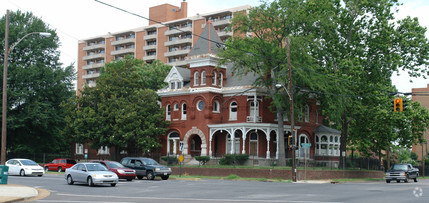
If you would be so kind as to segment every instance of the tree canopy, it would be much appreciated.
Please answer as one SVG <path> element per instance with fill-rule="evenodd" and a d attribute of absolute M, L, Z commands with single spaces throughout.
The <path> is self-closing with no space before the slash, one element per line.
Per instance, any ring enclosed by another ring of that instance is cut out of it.
<path fill-rule="evenodd" d="M 46 38 L 35 34 L 29 36 L 24 39 L 11 50 L 8 57 L 8 74 L 7 113 L 7 150 L 13 152 L 33 152 L 37 153 L 46 152 L 61 152 L 68 151 L 70 145 L 64 137 L 59 133 L 65 123 L 63 110 L 59 104 L 75 95 L 73 82 L 75 75 L 74 67 L 71 65 L 64 67 L 59 61 L 60 54 L 58 50 L 60 42 L 55 31 L 39 18 L 28 12 L 16 11 L 18 12 L 10 12 L 9 37 L 9 47 L 27 34 L 34 32 L 48 32 L 52 35 Z M 3 57 L 4 52 L 6 15 L 0 19 L 0 34 L 1 48 L 0 52 Z M 2 70 L 0 80 L 3 81 L 3 72 Z M 2 56 L 0 62 L 4 64 L 4 59 Z"/>
<path fill-rule="evenodd" d="M 397 92 L 390 79 L 393 73 L 401 69 L 407 71 L 411 77 L 426 76 L 428 72 L 429 43 L 425 35 L 426 29 L 420 25 L 417 18 L 395 19 L 394 15 L 399 5 L 396 0 L 364 1 L 334 0 L 275 0 L 271 2 L 265 2 L 246 13 L 234 15 L 231 27 L 236 34 L 233 39 L 225 42 L 226 48 L 219 54 L 223 59 L 223 63 L 234 62 L 234 72 L 239 75 L 251 71 L 260 75 L 255 85 L 262 85 L 268 89 L 278 112 L 288 108 L 289 102 L 284 92 L 275 88 L 275 84 L 288 84 L 286 39 L 290 41 L 290 52 L 294 98 L 298 102 L 295 107 L 299 106 L 313 98 L 319 102 L 326 123 L 333 124 L 332 127 L 341 129 L 341 151 L 345 151 L 350 140 L 347 135 L 352 132 L 354 136 L 360 137 L 371 136 L 367 141 L 374 140 L 390 145 L 402 136 L 407 138 L 401 144 L 410 145 L 423 131 L 415 131 L 413 120 L 425 119 L 413 117 L 421 109 L 414 105 L 411 111 L 400 116 L 394 116 L 390 109 L 390 101 Z M 382 134 L 386 136 L 385 142 L 376 137 Z M 399 124 L 410 124 L 406 127 Z M 389 121 L 401 119 L 395 122 Z M 364 132 L 370 132 L 363 136 Z"/>
<path fill-rule="evenodd" d="M 115 155 L 119 155 L 119 150 L 126 149 L 129 154 L 136 154 L 155 150 L 160 147 L 159 136 L 165 134 L 168 123 L 164 121 L 164 113 L 159 104 L 159 100 L 158 96 L 154 90 L 165 84 L 161 79 L 165 78 L 171 67 L 158 62 L 151 64 L 146 64 L 141 60 L 135 59 L 131 57 L 126 57 L 125 59 L 112 62 L 106 65 L 96 83 L 96 87 L 85 86 L 78 96 L 63 105 L 67 110 L 67 124 L 63 134 L 71 136 L 74 141 L 80 143 L 90 142 L 92 148 L 96 149 L 103 146 L 115 147 Z M 148 76 L 150 71 L 152 76 L 150 79 L 141 79 Z"/>

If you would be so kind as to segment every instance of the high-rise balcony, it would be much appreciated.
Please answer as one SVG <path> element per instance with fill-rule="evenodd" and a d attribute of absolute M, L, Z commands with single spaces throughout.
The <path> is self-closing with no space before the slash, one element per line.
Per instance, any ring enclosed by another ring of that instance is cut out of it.
<path fill-rule="evenodd" d="M 100 73 L 92 73 L 94 74 L 90 74 L 82 75 L 83 80 L 84 79 L 88 79 L 97 78 L 100 76 Z"/>
<path fill-rule="evenodd" d="M 181 33 L 188 32 L 192 32 L 192 27 L 190 26 L 186 27 L 182 27 L 175 29 L 173 29 L 165 31 L 165 35 L 167 36 Z"/>
<path fill-rule="evenodd" d="M 232 37 L 233 35 L 234 34 L 230 31 L 226 32 L 227 31 L 221 31 L 217 32 L 218 36 L 221 37 Z"/>
<path fill-rule="evenodd" d="M 135 52 L 135 48 L 133 47 L 131 48 L 125 48 L 118 50 L 112 51 L 111 54 L 112 56 L 119 55 L 130 54 L 134 54 Z"/>
<path fill-rule="evenodd" d="M 184 60 L 182 61 L 178 61 L 167 63 L 168 65 L 175 66 L 184 66 L 188 63 Z"/>
<path fill-rule="evenodd" d="M 143 59 L 145 61 L 155 60 L 156 59 L 156 55 L 151 55 L 149 56 L 144 56 Z"/>
<path fill-rule="evenodd" d="M 190 49 L 185 49 L 183 50 L 178 50 L 169 52 L 165 52 L 164 55 L 164 57 L 168 57 L 182 55 L 187 55 L 189 53 Z"/>
<path fill-rule="evenodd" d="M 95 54 L 84 56 L 81 58 L 84 60 L 89 60 L 93 59 L 102 58 L 104 59 L 105 55 L 105 53 L 97 53 L 99 54 Z"/>
<path fill-rule="evenodd" d="M 212 23 L 214 27 L 227 25 L 231 24 L 231 19 L 225 19 L 223 20 L 219 20 L 213 21 L 212 19 Z"/>
<path fill-rule="evenodd" d="M 115 40 L 117 41 L 112 41 L 111 44 L 113 46 L 124 44 L 136 43 L 135 42 L 136 39 L 134 38 L 125 38 L 127 39 Z"/>
<path fill-rule="evenodd" d="M 144 40 L 148 40 L 155 39 L 157 38 L 157 34 L 153 34 L 149 35 L 145 35 L 143 38 Z"/>
<path fill-rule="evenodd" d="M 104 67 L 105 63 L 94 63 L 92 64 L 83 66 L 82 69 L 86 70 L 89 69 L 99 68 Z"/>
<path fill-rule="evenodd" d="M 143 50 L 147 51 L 150 50 L 155 50 L 157 47 L 156 43 L 155 45 L 147 45 L 143 47 Z"/>
<path fill-rule="evenodd" d="M 178 39 L 171 41 L 166 41 L 164 44 L 164 46 L 169 46 L 183 44 L 188 43 L 192 43 L 192 38 L 185 38 L 183 39 Z"/>
<path fill-rule="evenodd" d="M 97 49 L 103 49 L 105 48 L 105 44 L 103 43 L 99 43 L 101 44 L 95 44 L 88 46 L 83 47 L 84 52 L 85 51 Z"/>

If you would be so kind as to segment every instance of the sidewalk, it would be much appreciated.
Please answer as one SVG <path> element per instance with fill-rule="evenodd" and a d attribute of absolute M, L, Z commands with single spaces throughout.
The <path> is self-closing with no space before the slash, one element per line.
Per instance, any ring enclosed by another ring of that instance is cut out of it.
<path fill-rule="evenodd" d="M 15 202 L 27 200 L 31 198 L 37 197 L 39 194 L 38 190 L 32 187 L 11 184 L 7 184 L 5 185 L 0 185 L 0 201 L 1 203 L 8 202 Z"/>

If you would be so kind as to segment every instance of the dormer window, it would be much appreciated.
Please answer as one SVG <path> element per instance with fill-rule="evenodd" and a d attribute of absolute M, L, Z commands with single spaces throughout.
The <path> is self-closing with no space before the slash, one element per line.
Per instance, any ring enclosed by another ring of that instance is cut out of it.
<path fill-rule="evenodd" d="M 176 89 L 181 89 L 182 87 L 182 82 L 180 81 L 172 81 L 168 84 L 170 84 L 170 89 L 173 89 L 171 90 Z"/>

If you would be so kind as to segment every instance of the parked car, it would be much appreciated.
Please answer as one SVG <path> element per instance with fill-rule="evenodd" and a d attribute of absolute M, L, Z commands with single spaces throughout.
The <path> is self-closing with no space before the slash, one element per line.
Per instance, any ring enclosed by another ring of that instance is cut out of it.
<path fill-rule="evenodd" d="M 126 157 L 122 159 L 120 163 L 126 167 L 133 169 L 136 171 L 136 175 L 138 179 L 142 179 L 145 175 L 146 176 L 148 180 L 153 180 L 156 176 L 160 176 L 163 180 L 167 180 L 171 174 L 172 172 L 171 168 L 167 167 L 168 166 L 161 165 L 154 160 L 150 158 L 140 157 Z"/>
<path fill-rule="evenodd" d="M 90 186 L 94 186 L 96 184 L 110 184 L 113 188 L 118 182 L 118 176 L 112 172 L 100 163 L 93 163 L 78 163 L 73 166 L 65 171 L 65 179 L 70 186 L 76 182 L 86 183 Z"/>
<path fill-rule="evenodd" d="M 8 171 L 9 175 L 18 175 L 23 176 L 32 175 L 43 176 L 45 172 L 41 166 L 32 160 L 28 159 L 17 158 L 15 159 L 11 159 L 6 162 L 5 165 L 9 167 Z"/>
<path fill-rule="evenodd" d="M 116 173 L 120 180 L 121 179 L 126 179 L 127 181 L 131 181 L 136 178 L 136 171 L 132 169 L 128 168 L 127 168 L 118 162 L 114 161 L 92 161 L 98 163 L 99 163 L 103 165 L 113 172 Z"/>
<path fill-rule="evenodd" d="M 59 159 L 55 159 L 51 162 L 44 165 L 45 172 L 52 171 L 56 171 L 60 172 L 64 171 L 68 168 L 72 167 L 75 163 L 76 165 L 76 161 L 72 159 L 62 158 L 57 158 Z"/>
<path fill-rule="evenodd" d="M 394 164 L 391 168 L 391 169 L 387 171 L 385 177 L 386 183 L 390 183 L 390 181 L 395 180 L 399 183 L 402 179 L 405 182 L 409 182 L 409 179 L 414 179 L 414 183 L 415 182 L 419 181 L 417 179 L 419 175 L 419 169 L 415 168 L 410 164 Z"/>

